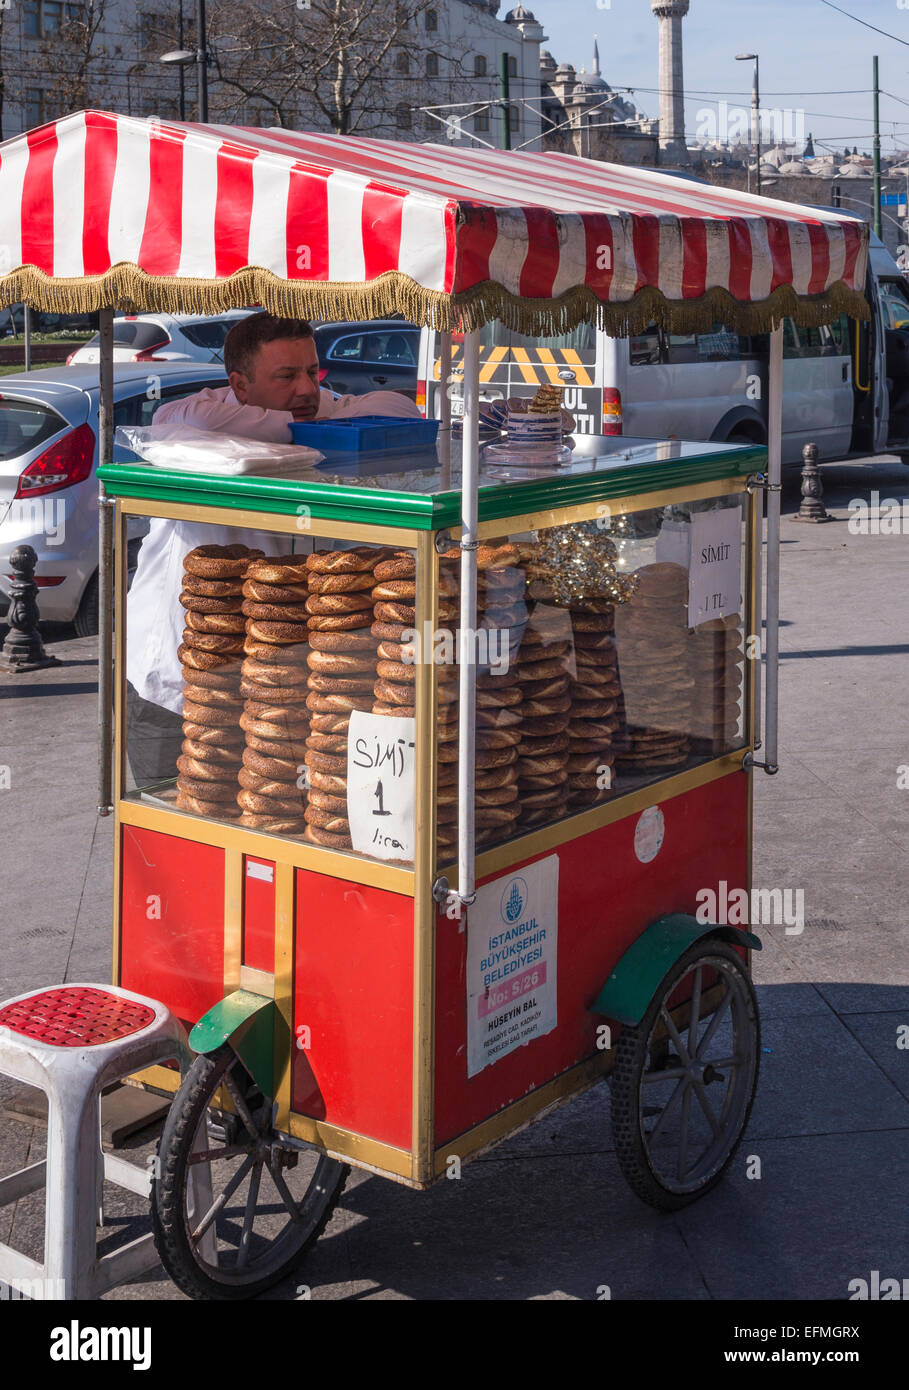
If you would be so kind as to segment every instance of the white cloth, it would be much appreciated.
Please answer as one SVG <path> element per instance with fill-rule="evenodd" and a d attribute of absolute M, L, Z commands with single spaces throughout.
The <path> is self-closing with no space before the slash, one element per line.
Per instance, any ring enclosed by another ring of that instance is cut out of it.
<path fill-rule="evenodd" d="M 178 714 L 182 712 L 183 678 L 177 653 L 184 626 L 184 610 L 178 601 L 182 586 L 184 555 L 198 545 L 241 543 L 274 554 L 311 551 L 312 543 L 303 536 L 279 535 L 233 527 L 159 519 L 152 519 L 148 535 L 144 538 L 127 602 L 126 677 L 142 698 Z M 156 423 L 183 423 L 201 429 L 290 444 L 291 413 L 240 404 L 230 386 L 204 390 L 161 406 L 154 416 Z M 399 393 L 383 391 L 337 397 L 322 389 L 317 419 L 375 414 L 421 418 L 421 412 L 414 402 Z"/>

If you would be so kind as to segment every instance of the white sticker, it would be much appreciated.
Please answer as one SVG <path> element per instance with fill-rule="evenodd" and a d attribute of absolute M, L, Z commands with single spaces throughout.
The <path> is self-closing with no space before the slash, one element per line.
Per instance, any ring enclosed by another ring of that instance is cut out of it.
<path fill-rule="evenodd" d="M 246 869 L 247 877 L 262 880 L 270 883 L 274 881 L 274 865 L 247 860 Z"/>
<path fill-rule="evenodd" d="M 636 856 L 641 863 L 649 863 L 656 857 L 662 846 L 665 830 L 664 816 L 659 806 L 651 806 L 643 811 L 636 824 L 634 838 L 634 847 Z"/>
<path fill-rule="evenodd" d="M 693 513 L 691 521 L 691 553 L 689 571 L 688 626 L 693 628 L 707 621 L 738 613 L 741 609 L 741 547 L 742 507 L 737 506 L 714 511 Z"/>
<path fill-rule="evenodd" d="M 558 856 L 553 855 L 479 888 L 475 904 L 468 909 L 467 941 L 468 1077 L 472 1077 L 521 1046 L 554 1030 L 557 1023 Z"/>
<path fill-rule="evenodd" d="M 347 763 L 347 809 L 353 850 L 381 859 L 412 862 L 414 857 L 415 825 L 415 718 L 376 716 L 362 711 L 353 711 L 350 716 Z"/>

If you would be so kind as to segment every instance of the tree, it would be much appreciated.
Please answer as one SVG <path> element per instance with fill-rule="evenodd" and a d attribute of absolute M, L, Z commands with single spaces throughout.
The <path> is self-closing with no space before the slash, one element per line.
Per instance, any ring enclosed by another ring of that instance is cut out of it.
<path fill-rule="evenodd" d="M 45 119 L 94 105 L 115 104 L 110 101 L 110 81 L 104 67 L 111 57 L 118 58 L 122 51 L 119 45 L 108 47 L 104 41 L 108 0 L 86 0 L 82 5 L 66 5 L 65 18 L 58 30 L 43 37 L 34 53 L 34 64 L 23 71 L 23 79 L 31 78 L 45 94 Z"/>

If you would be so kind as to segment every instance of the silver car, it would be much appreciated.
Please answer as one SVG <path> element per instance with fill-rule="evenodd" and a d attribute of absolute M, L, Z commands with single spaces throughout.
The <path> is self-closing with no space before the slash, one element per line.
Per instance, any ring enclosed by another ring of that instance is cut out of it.
<path fill-rule="evenodd" d="M 113 323 L 113 356 L 115 363 L 181 361 L 219 363 L 223 361 L 223 345 L 228 332 L 239 321 L 258 311 L 250 308 L 229 310 L 220 315 L 173 315 L 166 313 L 115 316 Z M 67 365 L 98 363 L 100 359 L 100 334 L 96 334 L 67 357 Z"/>
<path fill-rule="evenodd" d="M 97 459 L 99 384 L 97 366 L 88 365 L 14 374 L 0 378 L 0 613 L 8 608 L 11 552 L 20 544 L 30 544 L 37 553 L 36 576 L 41 620 L 74 623 L 79 636 L 91 635 L 98 630 L 97 554 L 98 531 L 96 463 Z M 223 367 L 183 362 L 115 366 L 114 425 L 148 425 L 162 402 L 227 383 Z M 128 535 L 132 568 L 147 524 L 133 518 Z M 115 449 L 115 461 L 134 457 Z"/>

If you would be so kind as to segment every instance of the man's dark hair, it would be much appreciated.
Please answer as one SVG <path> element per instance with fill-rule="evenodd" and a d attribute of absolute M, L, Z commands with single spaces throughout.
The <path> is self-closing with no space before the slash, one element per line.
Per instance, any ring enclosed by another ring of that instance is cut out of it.
<path fill-rule="evenodd" d="M 263 311 L 240 319 L 227 333 L 224 343 L 224 361 L 227 372 L 240 372 L 252 381 L 255 374 L 255 361 L 259 349 L 264 343 L 285 339 L 313 338 L 313 328 L 307 320 L 276 316 Z"/>

